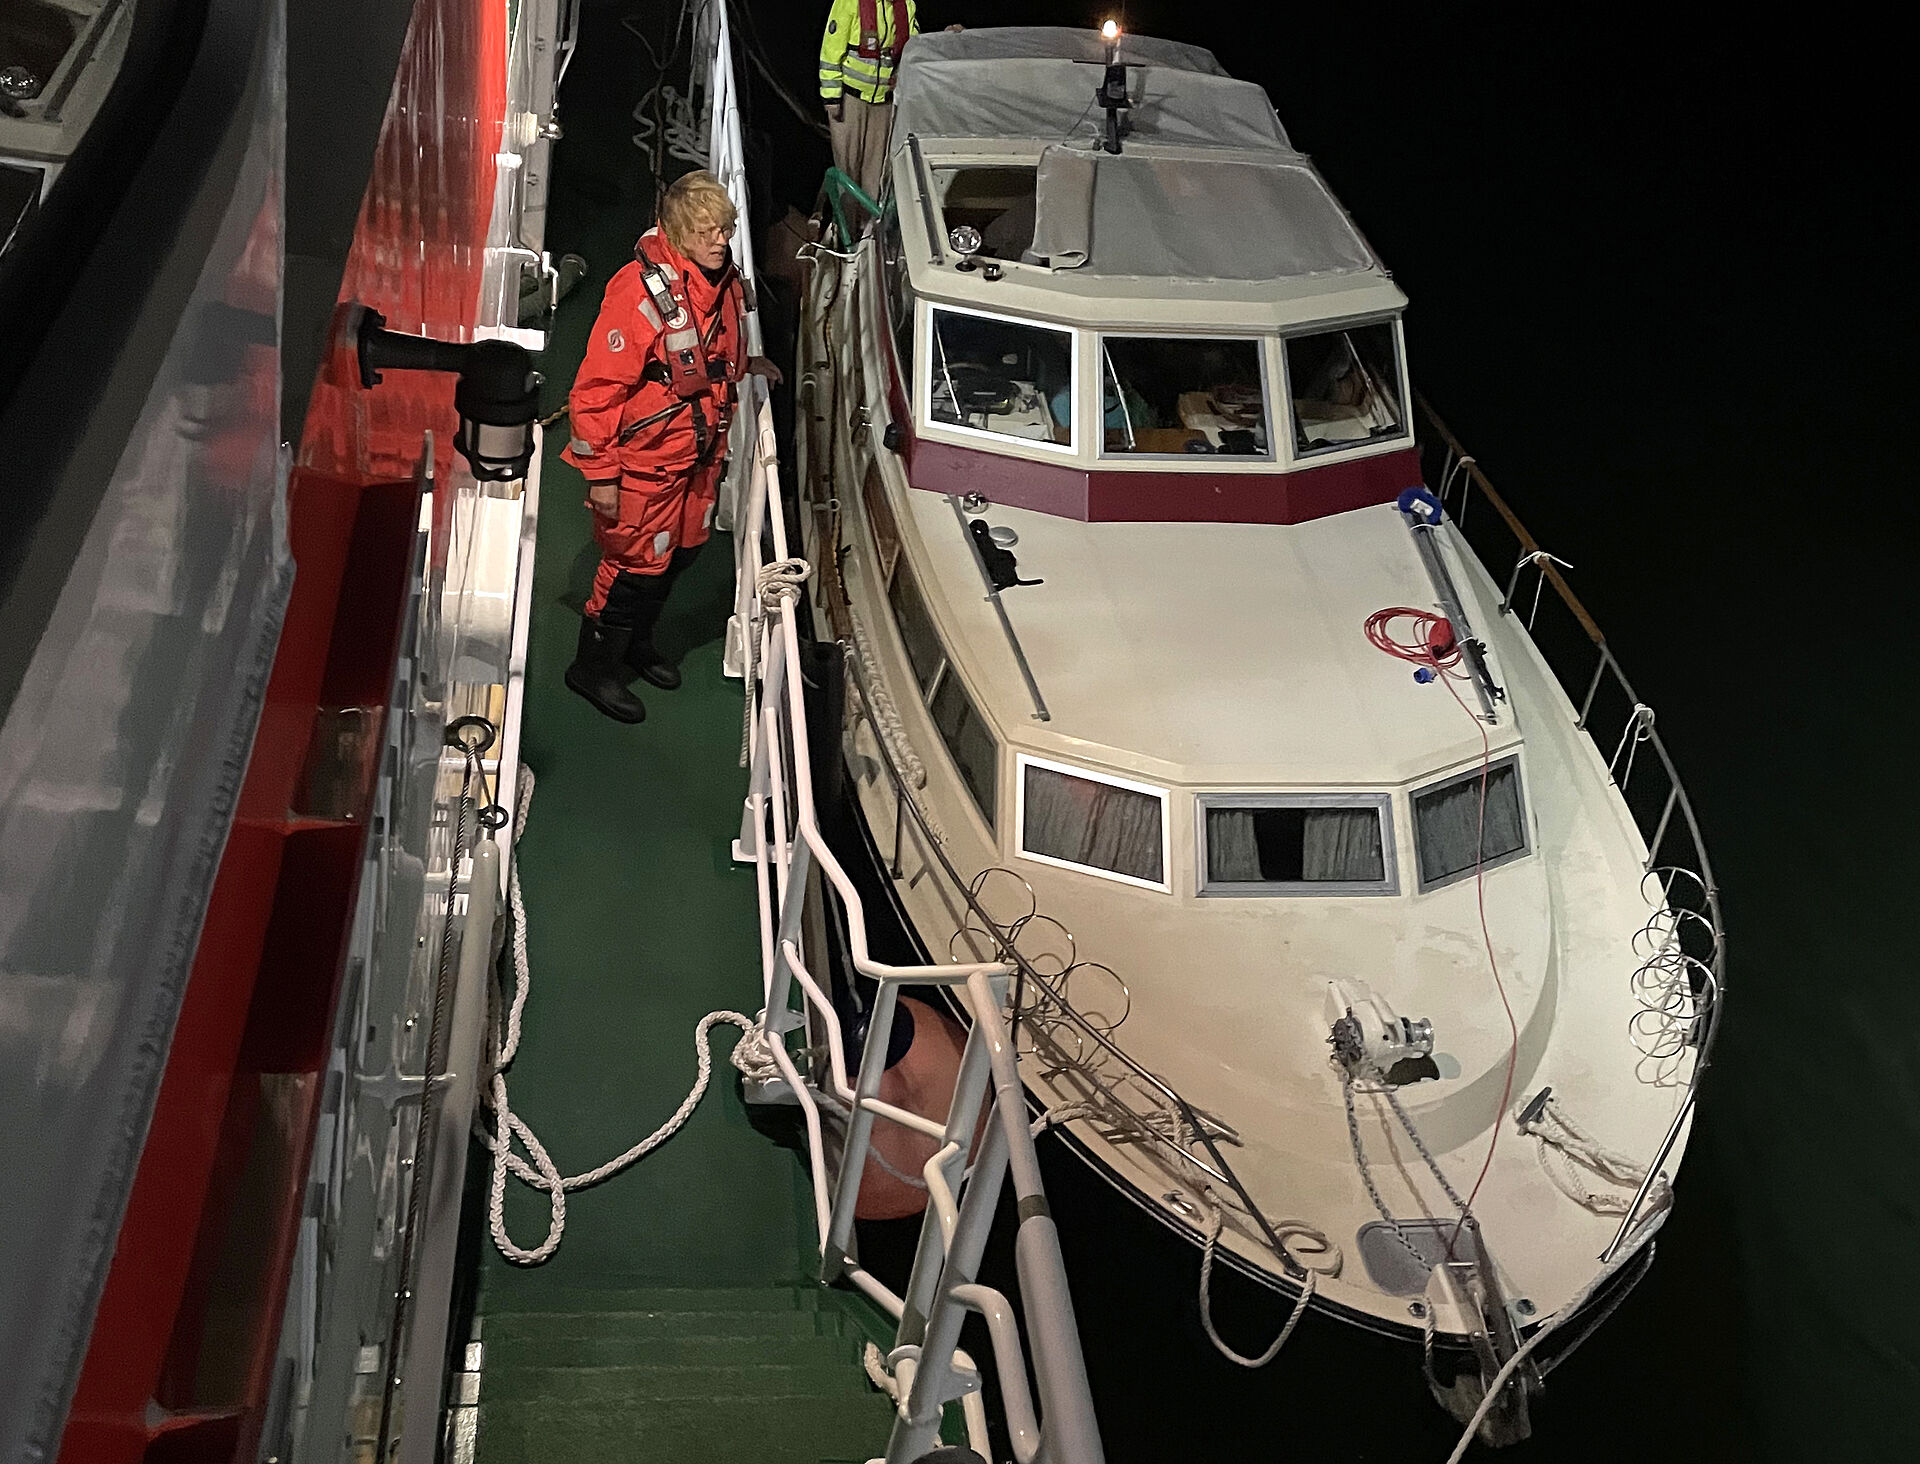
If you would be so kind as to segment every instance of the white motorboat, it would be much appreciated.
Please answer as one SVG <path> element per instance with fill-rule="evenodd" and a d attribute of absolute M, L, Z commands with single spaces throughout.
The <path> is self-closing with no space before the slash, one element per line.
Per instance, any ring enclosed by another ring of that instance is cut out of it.
<path fill-rule="evenodd" d="M 1016 959 L 1015 1010 L 1029 1100 L 1078 1152 L 1146 1209 L 1239 1269 L 1346 1319 L 1472 1359 L 1447 1399 L 1465 1415 L 1498 1372 L 1508 1432 L 1521 1432 L 1538 1357 L 1521 1356 L 1531 1323 L 1632 1283 L 1665 1216 L 1719 1002 L 1718 904 L 1691 810 L 1651 722 L 1564 579 L 1438 422 L 1420 423 L 1401 323 L 1407 299 L 1255 85 L 1230 78 L 1209 52 L 1153 39 L 1031 28 L 921 36 L 904 53 L 888 183 L 876 202 L 831 179 L 836 226 L 812 255 L 799 364 L 804 541 L 817 635 L 848 647 L 847 784 L 898 909 L 931 960 Z M 1544 620 L 1557 613 L 1585 658 L 1567 667 Z M 1469 499 L 1492 548 L 1461 529 Z"/>

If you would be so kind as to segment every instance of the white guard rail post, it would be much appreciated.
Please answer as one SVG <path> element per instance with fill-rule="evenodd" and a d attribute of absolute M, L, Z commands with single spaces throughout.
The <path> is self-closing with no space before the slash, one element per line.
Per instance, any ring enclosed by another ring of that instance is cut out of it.
<path fill-rule="evenodd" d="M 891 1355 L 898 1405 L 886 1464 L 911 1464 L 937 1445 L 945 1404 L 961 1401 L 972 1447 L 985 1455 L 988 1445 L 977 1370 L 957 1344 L 967 1310 L 984 1315 L 995 1351 L 1011 1436 L 1019 1464 L 1104 1464 L 1056 1229 L 1047 1208 L 1014 1049 L 1003 1018 L 1012 967 L 1004 962 L 893 967 L 871 957 L 860 894 L 823 839 L 816 818 L 800 664 L 800 595 L 788 543 L 770 401 L 764 380 L 748 376 L 734 441 L 736 595 L 728 668 L 743 675 L 746 706 L 742 753 L 750 775 L 736 856 L 755 867 L 761 940 L 765 1035 L 770 1055 L 803 1113 L 824 1281 L 845 1280 L 881 1305 L 900 1325 Z M 942 1140 L 926 1174 L 931 1198 L 905 1299 L 850 1259 L 855 1207 L 876 1118 Z M 888 1105 L 878 1095 L 901 985 L 965 986 L 973 1021 L 944 1123 Z M 846 944 L 854 971 L 878 984 L 857 1074 L 848 1074 L 838 1013 L 808 965 L 802 919 L 809 888 L 830 884 L 846 917 Z M 709 162 L 745 221 L 749 216 L 727 6 L 713 6 L 709 50 L 694 59 L 708 86 Z M 976 1280 L 1002 1186 L 1010 1174 L 1018 1205 L 1017 1272 L 1039 1399 L 1031 1397 L 1018 1325 L 1008 1300 Z M 827 1061 L 802 1071 L 783 1039 L 811 1016 L 826 1040 Z M 754 262 L 748 228 L 736 235 L 736 261 L 751 283 Z M 825 1123 L 843 1125 L 837 1172 L 830 1173 Z M 747 327 L 750 349 L 760 350 L 757 311 Z M 992 1107 L 985 1133 L 977 1133 L 985 1100 Z"/>

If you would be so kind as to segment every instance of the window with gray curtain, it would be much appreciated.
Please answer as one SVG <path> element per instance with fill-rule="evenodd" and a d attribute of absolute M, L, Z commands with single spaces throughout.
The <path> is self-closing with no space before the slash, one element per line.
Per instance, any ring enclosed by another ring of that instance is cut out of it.
<path fill-rule="evenodd" d="M 1076 776 L 1028 763 L 1024 770 L 1024 812 L 1020 846 L 1026 852 L 1158 884 L 1164 882 L 1163 801 L 1156 795 Z"/>
<path fill-rule="evenodd" d="M 1385 893 L 1392 890 L 1383 824 L 1387 806 L 1380 799 L 1349 806 L 1323 806 L 1305 803 L 1209 806 L 1205 814 L 1206 886 L 1372 886 Z"/>
<path fill-rule="evenodd" d="M 1414 820 L 1422 886 L 1432 886 L 1525 851 L 1527 842 L 1517 763 L 1510 759 L 1492 766 L 1486 775 L 1484 821 L 1481 813 L 1482 777 L 1478 769 L 1414 795 Z"/>
<path fill-rule="evenodd" d="M 931 715 L 961 775 L 990 829 L 995 825 L 997 745 L 992 733 L 966 694 L 957 677 L 950 672 L 942 679 L 929 704 Z"/>

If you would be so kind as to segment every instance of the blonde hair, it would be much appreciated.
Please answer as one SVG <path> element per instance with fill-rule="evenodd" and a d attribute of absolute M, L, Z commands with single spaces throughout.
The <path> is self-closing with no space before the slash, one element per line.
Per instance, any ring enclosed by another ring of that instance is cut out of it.
<path fill-rule="evenodd" d="M 683 175 L 669 186 L 659 203 L 659 222 L 668 242 L 683 253 L 687 251 L 697 234 L 707 228 L 732 228 L 737 222 L 737 209 L 721 183 L 709 171 L 697 170 Z"/>

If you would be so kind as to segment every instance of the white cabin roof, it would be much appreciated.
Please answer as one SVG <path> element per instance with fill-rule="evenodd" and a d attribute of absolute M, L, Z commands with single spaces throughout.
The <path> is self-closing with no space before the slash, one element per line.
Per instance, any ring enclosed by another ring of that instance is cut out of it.
<path fill-rule="evenodd" d="M 1395 604 L 1435 609 L 1432 586 L 1399 513 L 1389 504 L 1294 525 L 1186 523 L 1088 523 L 993 504 L 983 516 L 1017 531 L 1020 574 L 1045 583 L 1006 590 L 1002 598 L 1052 718 L 1037 722 L 1004 633 L 984 595 L 968 543 L 946 498 L 911 490 L 911 508 L 933 572 L 927 594 L 973 695 L 1010 743 L 1166 783 L 1216 786 L 1361 788 L 1398 786 L 1481 757 L 1478 726 L 1443 686 L 1415 684 L 1412 666 L 1372 647 L 1362 631 L 1369 613 Z M 1495 752 L 1521 740 L 1509 714 L 1490 733 Z"/>

